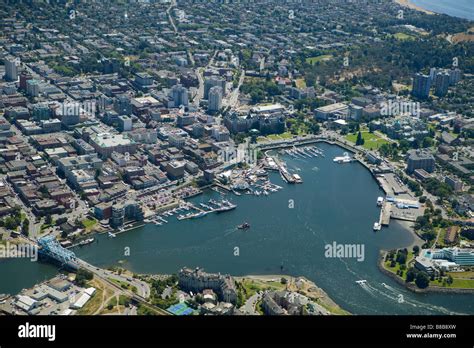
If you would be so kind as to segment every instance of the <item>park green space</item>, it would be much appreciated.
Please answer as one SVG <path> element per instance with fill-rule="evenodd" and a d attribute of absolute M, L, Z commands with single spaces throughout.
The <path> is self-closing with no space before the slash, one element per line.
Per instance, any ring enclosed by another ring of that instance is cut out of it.
<path fill-rule="evenodd" d="M 416 37 L 402 32 L 399 32 L 393 35 L 396 39 L 401 40 L 414 40 L 415 38 Z"/>
<path fill-rule="evenodd" d="M 361 131 L 362 138 L 364 139 L 364 143 L 363 147 L 370 150 L 377 149 L 384 144 L 388 144 L 390 142 L 373 133 L 371 133 L 367 131 Z M 357 131 L 356 133 L 348 134 L 346 137 L 347 140 L 352 142 L 355 144 L 357 139 L 358 133 Z"/>
<path fill-rule="evenodd" d="M 306 62 L 312 65 L 318 62 L 322 61 L 326 61 L 331 59 L 334 57 L 331 55 L 321 55 L 319 56 L 318 56 L 306 58 Z"/>

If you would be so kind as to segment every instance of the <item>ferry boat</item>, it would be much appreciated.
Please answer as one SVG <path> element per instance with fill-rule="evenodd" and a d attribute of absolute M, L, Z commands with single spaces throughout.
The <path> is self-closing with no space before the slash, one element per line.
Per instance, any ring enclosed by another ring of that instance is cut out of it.
<path fill-rule="evenodd" d="M 291 175 L 293 176 L 293 179 L 295 183 L 302 183 L 302 179 L 300 175 L 296 174 Z"/>
<path fill-rule="evenodd" d="M 377 222 L 375 222 L 373 226 L 373 230 L 376 231 L 382 230 L 381 229 L 381 225 Z"/>

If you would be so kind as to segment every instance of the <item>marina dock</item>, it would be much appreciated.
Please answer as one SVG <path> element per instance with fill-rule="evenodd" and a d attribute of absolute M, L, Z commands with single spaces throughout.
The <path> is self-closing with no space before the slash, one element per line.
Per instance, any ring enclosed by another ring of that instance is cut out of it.
<path fill-rule="evenodd" d="M 391 203 L 384 201 L 380 212 L 379 225 L 382 226 L 389 226 L 390 219 L 391 215 Z"/>

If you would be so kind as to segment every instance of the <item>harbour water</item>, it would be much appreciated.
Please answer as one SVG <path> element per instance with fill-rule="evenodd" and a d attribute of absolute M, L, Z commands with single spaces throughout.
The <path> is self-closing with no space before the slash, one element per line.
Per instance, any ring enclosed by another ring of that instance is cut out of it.
<path fill-rule="evenodd" d="M 372 229 L 374 221 L 378 221 L 379 209 L 376 205 L 377 197 L 383 194 L 368 171 L 358 162 L 340 164 L 333 162 L 332 158 L 343 155 L 344 150 L 336 146 L 318 144 L 326 153 L 325 158 L 294 158 L 284 155 L 289 171 L 300 174 L 305 183 L 298 185 L 286 185 L 278 174 L 270 174 L 270 180 L 284 188 L 267 196 L 258 196 L 226 194 L 225 198 L 238 205 L 237 209 L 221 214 L 209 214 L 198 219 L 178 221 L 175 217 L 166 217 L 169 223 L 159 226 L 152 224 L 109 238 L 105 235 L 98 236 L 95 243 L 74 250 L 78 256 L 95 265 L 105 267 L 118 264 L 137 273 L 175 273 L 183 266 L 193 267 L 200 266 L 211 272 L 229 273 L 236 276 L 255 274 L 278 274 L 283 273 L 295 276 L 304 276 L 312 280 L 343 308 L 354 314 L 427 314 L 474 313 L 474 295 L 440 294 L 414 294 L 377 270 L 377 260 L 380 249 L 389 249 L 407 246 L 413 244 L 413 235 L 399 224 L 391 222 L 390 227 L 374 233 Z M 365 256 L 363 262 L 354 258 L 342 259 L 325 257 L 325 245 L 334 243 L 364 244 Z M 208 191 L 192 200 L 197 203 L 220 198 L 219 193 Z M 22 269 L 8 271 L 12 276 L 0 278 L 16 280 Z M 252 228 L 241 230 L 236 227 L 244 222 L 248 222 Z M 0 277 L 6 271 L 1 269 L 6 263 L 0 265 Z M 367 280 L 366 284 L 356 284 L 361 279 Z M 130 256 L 125 256 L 126 247 L 130 249 Z M 0 283 L 0 292 L 6 292 Z"/>
<path fill-rule="evenodd" d="M 451 16 L 473 20 L 474 20 L 474 0 L 410 0 L 410 2 L 422 8 L 433 12 L 446 14 Z"/>

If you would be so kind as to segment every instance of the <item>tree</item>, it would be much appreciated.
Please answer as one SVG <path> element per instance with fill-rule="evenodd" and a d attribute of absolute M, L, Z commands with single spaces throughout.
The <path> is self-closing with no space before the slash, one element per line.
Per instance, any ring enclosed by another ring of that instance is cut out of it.
<path fill-rule="evenodd" d="M 86 282 L 93 279 L 93 273 L 85 269 L 81 268 L 77 270 L 75 282 L 79 286 L 84 287 L 86 284 Z"/>
<path fill-rule="evenodd" d="M 427 273 L 422 271 L 418 273 L 415 279 L 415 284 L 416 284 L 418 288 L 423 289 L 429 286 L 429 281 L 430 281 L 429 277 Z"/>
<path fill-rule="evenodd" d="M 359 131 L 357 136 L 356 143 L 354 144 L 359 145 L 363 145 L 364 143 L 364 138 L 363 140 L 362 135 L 360 131 Z"/>
<path fill-rule="evenodd" d="M 447 279 L 446 281 L 448 285 L 451 285 L 453 283 L 453 279 L 451 275 L 448 275 Z"/>
<path fill-rule="evenodd" d="M 29 234 L 29 220 L 26 218 L 25 218 L 22 224 L 22 233 L 23 235 L 28 236 Z"/>
<path fill-rule="evenodd" d="M 417 274 L 418 273 L 416 269 L 412 267 L 412 268 L 409 269 L 406 274 L 406 282 L 411 282 L 416 278 Z"/>
<path fill-rule="evenodd" d="M 419 246 L 415 245 L 413 248 L 413 253 L 416 255 L 418 255 L 420 248 L 419 250 Z"/>
<path fill-rule="evenodd" d="M 396 260 L 400 265 L 401 263 L 401 265 L 406 263 L 407 257 L 405 253 L 401 252 L 397 254 L 397 260 Z"/>

